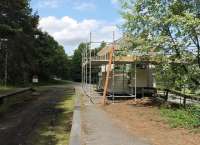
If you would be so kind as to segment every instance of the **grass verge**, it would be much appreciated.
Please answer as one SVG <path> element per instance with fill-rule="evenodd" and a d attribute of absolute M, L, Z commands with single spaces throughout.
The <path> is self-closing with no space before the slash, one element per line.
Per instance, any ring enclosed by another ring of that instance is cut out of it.
<path fill-rule="evenodd" d="M 33 134 L 31 137 L 29 144 L 32 145 L 49 145 L 47 144 L 56 145 L 65 145 L 69 144 L 70 133 L 71 129 L 73 112 L 74 106 L 74 95 L 70 94 L 66 94 L 68 95 L 62 97 L 62 101 L 61 99 L 55 106 L 49 106 L 47 109 L 45 114 L 40 122 L 36 128 Z"/>
<path fill-rule="evenodd" d="M 70 81 L 64 80 L 50 80 L 46 81 L 42 81 L 37 84 L 37 86 L 45 86 L 58 85 L 65 85 L 70 83 Z"/>
<path fill-rule="evenodd" d="M 12 91 L 13 91 L 17 88 L 9 86 L 7 86 L 9 87 L 1 86 L 0 87 L 0 94 L 6 93 Z"/>
<path fill-rule="evenodd" d="M 173 108 L 161 107 L 161 115 L 169 122 L 170 126 L 174 128 L 179 127 L 195 130 L 199 132 L 200 130 L 200 105 L 195 105 L 197 106 L 191 106 L 186 108 Z"/>

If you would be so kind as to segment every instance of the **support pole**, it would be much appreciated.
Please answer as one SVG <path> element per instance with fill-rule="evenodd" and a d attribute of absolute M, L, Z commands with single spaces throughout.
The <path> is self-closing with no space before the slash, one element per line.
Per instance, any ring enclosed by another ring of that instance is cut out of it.
<path fill-rule="evenodd" d="M 134 84 L 133 86 L 134 82 L 132 81 L 135 81 L 135 77 L 134 79 L 135 75 L 134 77 L 132 70 L 133 72 L 133 65 L 135 64 L 131 64 L 131 80 L 132 78 L 131 83 L 131 96 L 134 97 L 135 97 L 134 94 L 134 89 L 133 91 Z M 134 69 L 134 71 L 135 71 L 135 70 Z"/>
<path fill-rule="evenodd" d="M 83 85 L 83 89 L 85 89 L 85 49 L 83 49 L 83 76 L 84 80 Z"/>
<path fill-rule="evenodd" d="M 86 60 L 85 62 L 86 56 L 85 58 L 86 54 L 86 52 L 87 44 L 86 47 L 84 50 L 84 61 L 83 59 L 84 63 L 83 65 L 84 69 L 84 90 L 85 92 L 86 84 L 86 70 L 85 67 L 86 69 L 85 64 Z"/>
<path fill-rule="evenodd" d="M 84 60 L 83 53 L 84 55 L 83 51 L 85 50 L 82 50 L 81 59 L 82 57 L 81 65 L 82 63 L 81 67 L 82 71 L 81 72 L 81 79 L 82 87 L 83 89 L 84 81 L 83 76 L 84 78 L 83 72 L 84 74 L 83 67 L 84 69 L 83 65 L 84 63 L 83 58 Z"/>
<path fill-rule="evenodd" d="M 137 65 L 135 61 L 135 102 L 137 99 Z"/>
<path fill-rule="evenodd" d="M 125 78 L 124 72 L 125 73 L 124 67 L 125 69 L 125 64 L 123 64 L 123 91 L 125 88 L 125 82 L 124 84 Z"/>
<path fill-rule="evenodd" d="M 89 96 L 92 97 L 91 88 L 92 82 L 91 78 L 92 80 L 92 75 L 91 66 L 92 68 L 91 63 L 92 59 L 91 61 L 92 57 L 91 56 L 92 52 L 91 48 L 92 42 L 91 44 L 92 38 L 92 34 L 90 31 L 90 38 L 89 51 Z"/>
<path fill-rule="evenodd" d="M 86 61 L 85 65 L 86 69 L 86 91 L 87 93 L 88 85 L 88 44 L 87 42 L 86 49 Z"/>
<path fill-rule="evenodd" d="M 114 104 L 115 98 L 115 91 L 114 93 L 115 89 L 115 51 L 113 51 L 113 60 L 112 58 L 113 62 L 113 69 L 112 73 L 113 71 L 112 77 L 113 75 L 112 80 L 112 92 L 113 90 L 112 95 L 112 100 Z M 113 30 L 113 44 L 115 50 L 115 33 Z"/>
<path fill-rule="evenodd" d="M 86 64 L 87 60 L 87 45 L 89 44 L 86 43 L 85 53 L 85 57 L 83 58 L 85 58 L 84 62 L 85 62 L 84 66 L 85 70 L 85 90 L 86 92 L 87 84 L 87 69 L 86 65 L 88 64 Z"/>
<path fill-rule="evenodd" d="M 85 62 L 85 49 L 83 49 L 83 65 L 82 63 L 83 69 L 83 90 L 85 86 L 85 64 L 84 66 Z"/>

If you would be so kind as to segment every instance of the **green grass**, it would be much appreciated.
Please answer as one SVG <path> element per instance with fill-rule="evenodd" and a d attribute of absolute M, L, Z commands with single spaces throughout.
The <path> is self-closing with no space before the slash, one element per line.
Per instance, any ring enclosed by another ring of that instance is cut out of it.
<path fill-rule="evenodd" d="M 161 114 L 167 121 L 170 125 L 172 127 L 177 128 L 175 127 L 180 127 L 190 129 L 194 129 L 200 131 L 200 107 L 199 105 L 197 106 L 187 107 L 186 109 L 182 108 L 170 108 L 162 107 L 161 110 Z"/>
<path fill-rule="evenodd" d="M 33 84 L 33 86 L 37 86 L 39 87 L 40 86 L 46 86 L 59 85 L 63 85 L 71 83 L 69 82 L 71 81 L 63 80 L 49 80 L 47 81 L 42 81 L 35 85 Z M 8 86 L 6 87 L 2 85 L 0 85 L 0 94 L 3 93 L 4 93 L 16 90 L 18 88 L 28 87 L 32 86 L 32 85 L 28 84 L 30 85 L 23 86 L 25 85 L 21 86 L 23 85 L 13 86 Z"/>
<path fill-rule="evenodd" d="M 17 95 L 13 97 L 10 97 L 4 100 L 5 101 L 1 104 L 0 105 L 0 115 L 8 111 L 10 111 L 8 110 L 14 107 L 12 106 L 17 106 L 18 104 L 22 104 L 20 105 L 27 103 L 27 102 L 33 100 L 31 99 L 35 99 L 30 95 L 31 94 L 27 95 L 23 93 L 24 94 Z M 40 82 L 42 83 L 38 84 L 38 87 L 34 88 L 38 91 L 42 91 L 50 89 L 48 88 L 43 88 L 39 86 L 43 86 L 60 85 L 68 84 L 70 83 L 69 81 L 61 80 L 51 80 L 47 82 Z M 11 92 L 17 90 L 17 87 L 11 86 L 6 86 L 8 87 L 2 86 L 0 86 L 0 94 L 5 94 L 3 93 Z"/>
<path fill-rule="evenodd" d="M 6 87 L 4 86 L 0 86 L 0 94 L 12 91 L 13 91 L 17 88 L 10 86 Z"/>
<path fill-rule="evenodd" d="M 47 81 L 42 81 L 35 85 L 33 85 L 38 87 L 41 86 L 45 86 L 60 85 L 65 85 L 70 83 L 70 81 L 64 80 L 49 80 Z M 0 94 L 6 93 L 11 91 L 15 91 L 18 87 L 22 88 L 23 87 L 30 87 L 30 85 L 26 86 L 8 86 L 6 87 L 2 85 L 0 85 Z"/>
<path fill-rule="evenodd" d="M 42 121 L 39 125 L 35 131 L 33 136 L 31 136 L 31 144 L 36 145 L 46 145 L 50 144 L 55 145 L 65 145 L 69 144 L 70 133 L 71 129 L 72 118 L 74 105 L 74 96 L 66 94 L 68 95 L 62 97 L 67 97 L 67 99 L 65 99 L 54 107 L 56 108 L 54 109 L 58 110 L 56 117 L 51 114 L 49 114 L 45 117 L 43 117 Z M 53 125 L 52 127 L 52 120 L 54 117 Z"/>
<path fill-rule="evenodd" d="M 71 83 L 69 82 L 71 81 L 63 80 L 49 80 L 47 81 L 42 81 L 37 84 L 37 86 L 45 86 L 58 85 L 63 85 Z"/>

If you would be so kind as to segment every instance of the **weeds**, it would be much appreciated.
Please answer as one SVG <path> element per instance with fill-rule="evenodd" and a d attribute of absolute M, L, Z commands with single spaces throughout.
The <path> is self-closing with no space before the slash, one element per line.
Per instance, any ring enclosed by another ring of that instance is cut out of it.
<path fill-rule="evenodd" d="M 9 87 L 1 86 L 0 84 L 0 93 L 5 93 L 11 91 L 13 91 L 17 88 L 13 87 Z"/>
<path fill-rule="evenodd" d="M 161 114 L 170 124 L 170 126 L 175 128 L 177 127 L 181 127 L 191 129 L 196 129 L 200 130 L 200 105 L 195 105 L 197 106 L 191 106 L 186 108 L 172 108 L 162 107 L 161 110 Z"/>

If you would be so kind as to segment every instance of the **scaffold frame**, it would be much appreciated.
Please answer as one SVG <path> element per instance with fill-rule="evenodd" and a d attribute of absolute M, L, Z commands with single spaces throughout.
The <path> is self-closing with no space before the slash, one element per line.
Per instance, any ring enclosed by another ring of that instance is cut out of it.
<path fill-rule="evenodd" d="M 86 42 L 86 48 L 83 50 L 82 55 L 82 87 L 86 95 L 91 99 L 93 98 L 92 89 L 92 61 L 96 60 L 94 59 L 98 60 L 98 58 L 93 59 L 92 56 L 92 44 L 100 44 L 103 42 L 93 41 L 92 37 L 92 33 L 90 31 L 89 42 Z M 113 68 L 112 69 L 112 83 L 111 81 L 112 87 L 112 94 L 111 92 L 112 103 L 116 102 L 115 101 L 115 91 L 114 93 L 115 85 L 115 51 L 116 47 L 118 44 L 116 39 L 115 38 L 115 32 L 113 32 L 113 40 L 112 42 L 108 42 L 102 41 L 108 45 L 110 45 L 110 48 L 113 48 L 112 54 L 111 64 Z M 135 79 L 134 89 L 133 87 L 131 88 L 135 90 L 129 95 L 136 99 L 137 97 L 137 83 L 136 70 L 135 68 L 134 74 L 135 72 Z M 107 87 L 106 89 L 104 85 L 104 93 L 102 98 L 103 100 L 103 104 L 106 104 L 107 102 Z M 106 61 L 110 58 L 104 58 L 105 60 L 103 61 Z M 101 65 L 108 65 L 108 62 L 104 64 Z M 109 73 L 107 77 L 111 77 Z M 110 71 L 111 70 L 106 70 L 106 72 Z M 135 64 L 134 62 L 136 68 L 136 61 Z M 95 57 L 97 57 L 96 55 Z M 110 67 L 111 69 L 111 66 Z"/>

